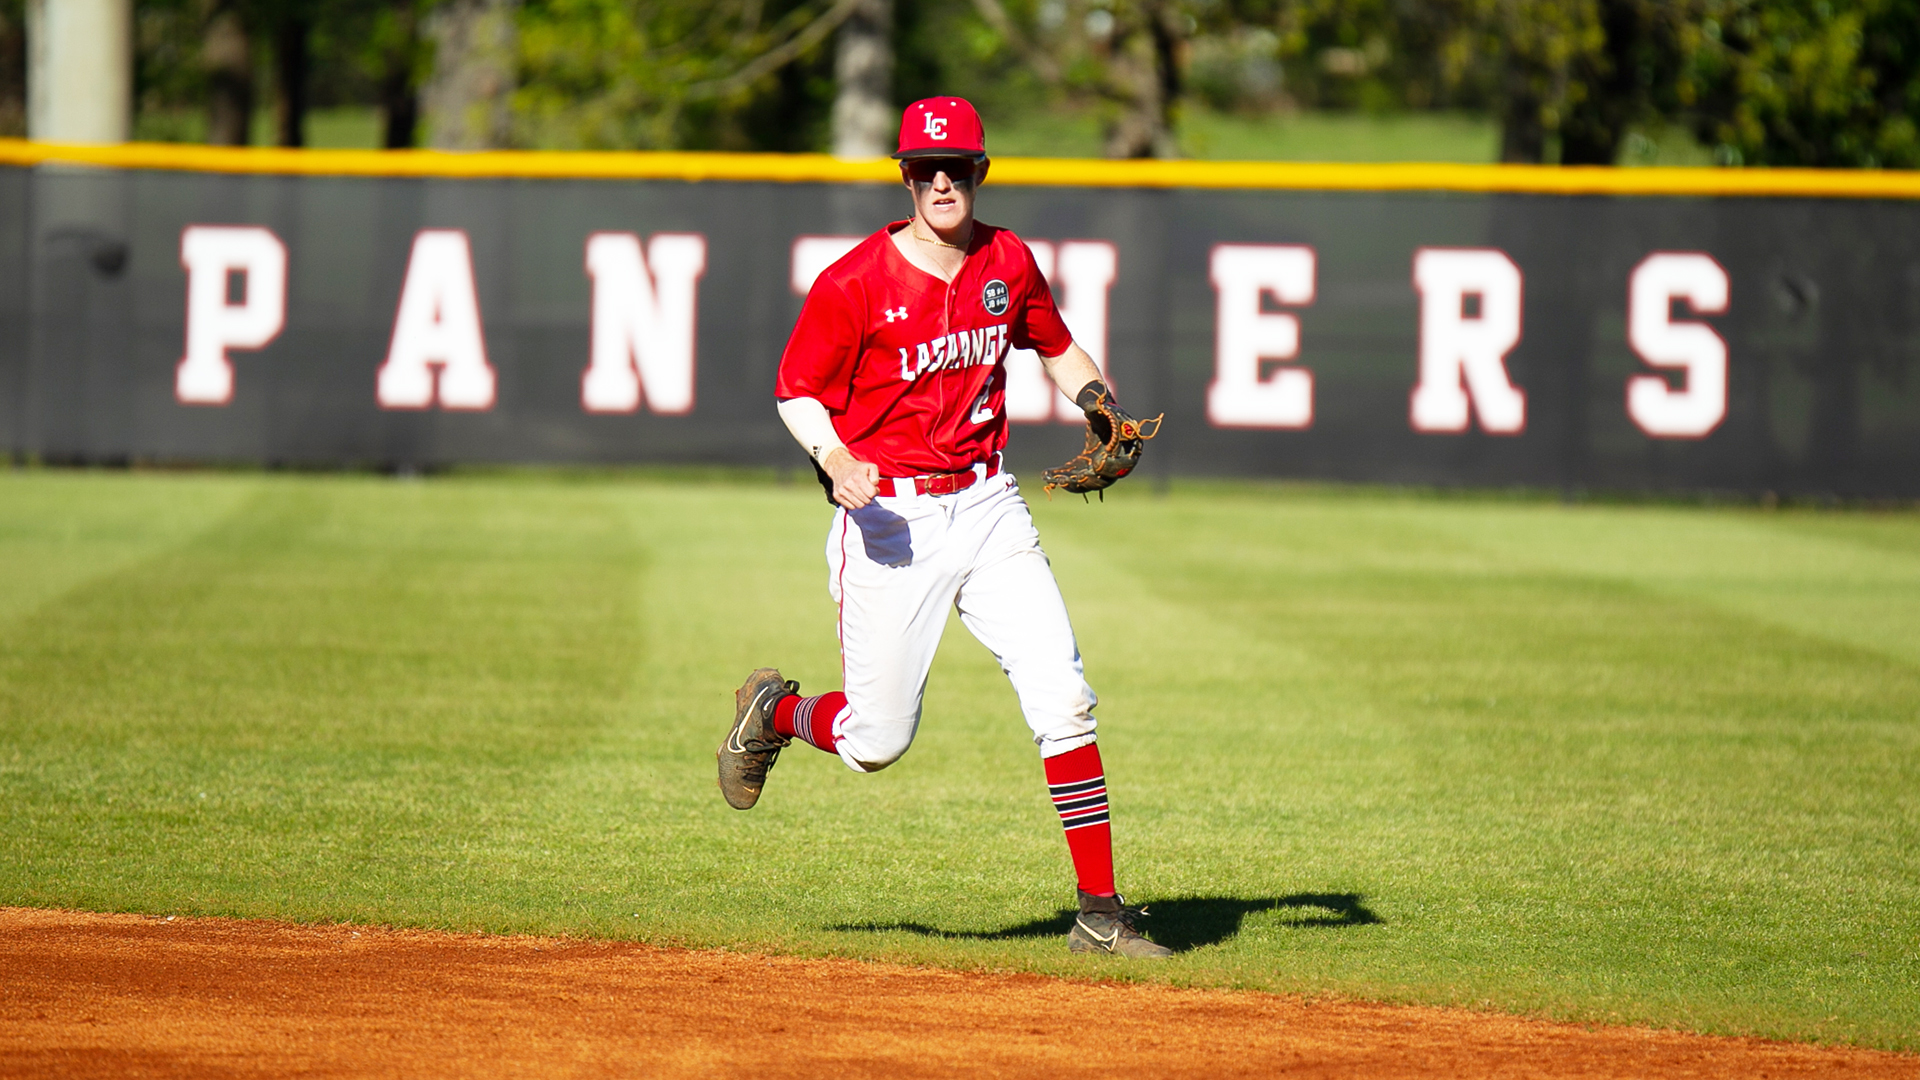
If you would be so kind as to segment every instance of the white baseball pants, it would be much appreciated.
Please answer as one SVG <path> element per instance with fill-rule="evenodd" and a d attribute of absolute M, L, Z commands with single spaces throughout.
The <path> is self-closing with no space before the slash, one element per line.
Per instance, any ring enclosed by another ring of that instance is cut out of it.
<path fill-rule="evenodd" d="M 1067 611 L 1025 503 L 1010 473 L 1002 472 L 951 495 L 884 496 L 857 511 L 837 511 L 826 544 L 830 593 L 839 606 L 846 710 L 833 729 L 840 757 L 857 772 L 878 771 L 902 757 L 917 731 L 928 674 L 945 625 L 948 605 L 955 605 L 967 629 L 993 653 L 1013 685 L 1042 757 L 1052 757 L 1095 741 L 1094 693 L 1088 686 Z"/>

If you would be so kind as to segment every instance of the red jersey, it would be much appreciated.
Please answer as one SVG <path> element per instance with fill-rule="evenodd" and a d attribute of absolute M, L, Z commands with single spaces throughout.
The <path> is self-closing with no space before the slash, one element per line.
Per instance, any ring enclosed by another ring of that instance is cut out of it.
<path fill-rule="evenodd" d="M 1030 348 L 1049 358 L 1063 354 L 1073 342 L 1029 249 L 1012 231 L 976 223 L 963 265 L 950 284 L 912 265 L 895 247 L 891 235 L 908 223 L 897 221 L 869 237 L 816 278 L 781 359 L 776 386 L 777 398 L 814 397 L 827 407 L 838 435 L 855 457 L 876 464 L 884 477 L 961 471 L 1003 449 L 1006 441 L 1004 357 L 1010 348 Z"/>

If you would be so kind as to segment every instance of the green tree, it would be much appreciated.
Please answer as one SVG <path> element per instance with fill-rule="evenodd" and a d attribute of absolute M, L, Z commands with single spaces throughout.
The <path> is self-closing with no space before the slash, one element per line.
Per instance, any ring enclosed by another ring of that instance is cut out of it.
<path fill-rule="evenodd" d="M 1614 165 L 1624 138 L 1632 127 L 1662 120 L 1660 102 L 1674 99 L 1673 87 L 1683 66 L 1683 42 L 1698 13 L 1693 0 L 1475 0 L 1459 12 L 1460 27 L 1452 34 L 1445 73 L 1457 86 L 1480 82 L 1470 97 L 1487 102 L 1502 122 L 1502 161 L 1532 163 L 1552 161 L 1572 165 Z"/>
<path fill-rule="evenodd" d="M 1336 106 L 1486 109 L 1500 119 L 1502 160 L 1512 162 L 1612 163 L 1625 130 L 1650 115 L 1651 77 L 1675 69 L 1670 24 L 1679 5 L 1648 0 L 1447 0 L 1415 5 L 1382 0 L 1278 0 L 1270 14 L 1280 33 L 1280 53 L 1290 69 L 1289 89 L 1308 104 Z"/>
<path fill-rule="evenodd" d="M 658 0 L 531 0 L 522 8 L 520 29 L 522 78 L 515 99 L 516 125 L 526 144 L 551 147 L 612 148 L 824 149 L 833 95 L 831 34 L 856 8 L 855 0 L 728 0 L 707 4 Z"/>
<path fill-rule="evenodd" d="M 378 105 L 385 111 L 387 146 L 412 146 L 418 85 L 431 58 L 419 43 L 418 22 L 436 0 L 138 0 L 136 5 L 135 104 L 148 137 L 205 138 L 214 143 L 244 145 L 251 141 L 256 106 L 266 104 L 274 108 L 273 141 L 290 146 L 305 142 L 305 117 L 310 108 L 345 105 Z M 204 123 L 191 120 L 194 113 L 204 113 Z"/>
<path fill-rule="evenodd" d="M 1920 0 L 1441 0 L 1415 5 L 1382 0 L 1235 0 L 1220 7 L 1226 18 L 1273 25 L 1279 35 L 1278 55 L 1288 64 L 1290 92 L 1311 105 L 1445 105 L 1486 109 L 1501 118 L 1503 161 L 1612 164 L 1626 132 L 1639 124 L 1674 124 L 1690 130 L 1725 163 L 1912 167 L 1920 164 Z"/>
<path fill-rule="evenodd" d="M 1920 165 L 1920 137 L 1913 118 L 1920 109 L 1920 4 L 1910 0 L 1699 0 L 1699 18 L 1687 28 L 1685 66 L 1666 106 L 1727 164 L 1913 168 Z"/>

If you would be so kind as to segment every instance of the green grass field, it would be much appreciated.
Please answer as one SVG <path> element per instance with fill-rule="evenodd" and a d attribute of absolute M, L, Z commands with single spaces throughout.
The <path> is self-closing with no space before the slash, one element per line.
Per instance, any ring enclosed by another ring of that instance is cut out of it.
<path fill-rule="evenodd" d="M 0 472 L 0 903 L 566 934 L 1472 1005 L 1539 1015 L 1920 1048 L 1920 515 L 1558 504 L 1554 502 L 1181 483 L 1163 498 L 1125 484 L 1107 504 L 1035 500 L 1099 692 L 1123 889 L 1154 906 L 1156 933 L 1186 951 L 1162 967 L 1128 967 L 1064 952 L 1071 868 L 1013 697 L 987 653 L 954 623 L 934 672 L 920 743 L 895 768 L 867 778 L 802 745 L 787 752 L 755 812 L 731 812 L 714 791 L 712 755 L 742 676 L 772 662 L 814 691 L 838 685 L 833 620 L 820 550 L 828 514 L 815 488 L 721 475 L 508 473 L 403 481 L 361 476 Z"/>

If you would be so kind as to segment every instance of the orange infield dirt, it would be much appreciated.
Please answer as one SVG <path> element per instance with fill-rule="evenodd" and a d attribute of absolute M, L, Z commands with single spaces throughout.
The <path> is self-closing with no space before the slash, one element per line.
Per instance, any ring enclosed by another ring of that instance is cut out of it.
<path fill-rule="evenodd" d="M 517 1076 L 915 1077 L 960 1074 L 1044 1078 L 1286 1076 L 1319 1077 L 1920 1077 L 1920 1056 L 1623 1028 L 1589 1028 L 1464 1011 L 949 971 L 838 960 L 811 960 L 597 942 L 0 908 L 0 1076 Z"/>

